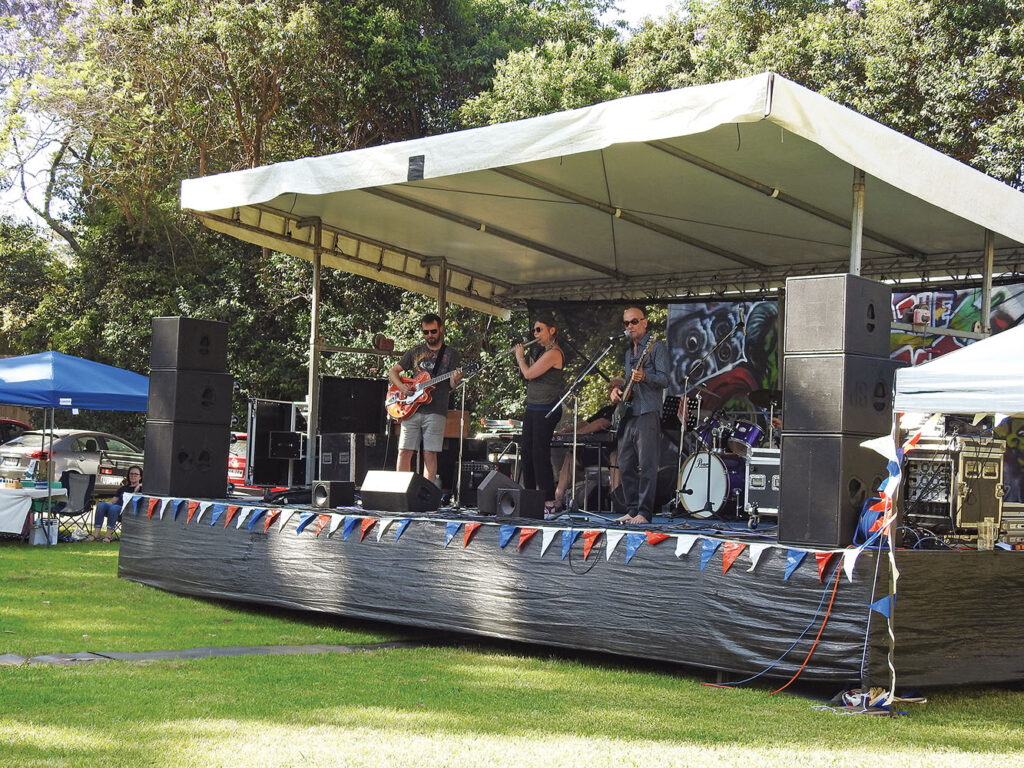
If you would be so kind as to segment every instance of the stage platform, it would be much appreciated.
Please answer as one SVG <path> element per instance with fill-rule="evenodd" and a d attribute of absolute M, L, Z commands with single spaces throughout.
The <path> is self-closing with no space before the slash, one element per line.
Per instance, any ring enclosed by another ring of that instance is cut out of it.
<path fill-rule="evenodd" d="M 466 510 L 427 514 L 255 506 L 226 501 L 140 497 L 125 502 L 118 575 L 175 593 L 308 610 L 405 625 L 673 662 L 706 670 L 709 681 L 734 682 L 761 673 L 775 680 L 790 678 L 804 662 L 827 615 L 825 626 L 799 679 L 889 687 L 889 642 L 884 611 L 888 592 L 888 557 L 873 550 L 819 550 L 781 545 L 765 531 L 694 520 L 671 520 L 645 528 L 625 527 L 596 518 L 565 518 L 547 521 L 479 517 Z M 900 551 L 895 556 L 901 579 L 893 611 L 895 631 L 894 661 L 898 687 L 1024 681 L 1024 551 Z"/>

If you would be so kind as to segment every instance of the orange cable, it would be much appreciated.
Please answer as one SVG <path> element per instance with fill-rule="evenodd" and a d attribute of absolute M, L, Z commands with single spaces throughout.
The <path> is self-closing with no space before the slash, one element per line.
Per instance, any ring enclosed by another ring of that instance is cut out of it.
<path fill-rule="evenodd" d="M 806 666 L 814 652 L 825 627 L 827 624 L 834 600 L 840 578 L 838 572 L 842 561 L 840 560 L 836 567 L 836 579 L 833 587 L 829 605 L 819 630 L 813 644 L 803 662 L 793 676 L 783 685 L 770 693 L 773 695 L 780 692 L 786 688 L 796 680 Z"/>

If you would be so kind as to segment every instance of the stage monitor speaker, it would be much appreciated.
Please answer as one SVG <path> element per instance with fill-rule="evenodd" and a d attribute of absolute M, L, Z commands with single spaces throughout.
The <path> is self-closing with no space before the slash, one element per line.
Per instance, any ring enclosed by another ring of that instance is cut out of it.
<path fill-rule="evenodd" d="M 477 488 L 477 502 L 478 510 L 481 515 L 494 516 L 498 514 L 496 497 L 498 491 L 502 489 L 520 488 L 522 487 L 508 476 L 496 470 L 492 470 L 484 479 Z"/>
<path fill-rule="evenodd" d="M 228 425 L 201 425 L 149 420 L 146 425 L 144 491 L 150 495 L 195 498 L 224 498 L 227 487 L 227 467 L 230 433 Z"/>
<path fill-rule="evenodd" d="M 174 317 L 152 317 L 152 335 L 150 363 L 151 370 L 170 369 L 213 371 L 222 372 L 227 370 L 227 323 L 217 321 L 176 316 Z"/>
<path fill-rule="evenodd" d="M 320 433 L 387 433 L 386 414 L 384 404 L 387 387 L 387 380 L 320 376 Z"/>
<path fill-rule="evenodd" d="M 461 482 L 459 488 L 459 502 L 465 507 L 478 507 L 478 489 L 488 474 L 494 469 L 494 465 L 485 461 L 462 461 Z"/>
<path fill-rule="evenodd" d="M 544 513 L 544 492 L 540 490 L 531 490 L 518 487 L 514 488 L 501 488 L 496 490 L 495 497 L 495 504 L 498 516 L 537 519 L 543 519 Z"/>
<path fill-rule="evenodd" d="M 311 502 L 313 507 L 323 509 L 355 506 L 355 483 L 348 481 L 327 481 L 319 480 L 313 482 L 311 490 Z"/>
<path fill-rule="evenodd" d="M 233 378 L 229 373 L 173 369 L 151 371 L 149 379 L 148 408 L 148 419 L 200 424 L 226 425 L 230 424 Z"/>
<path fill-rule="evenodd" d="M 418 473 L 372 470 L 367 473 L 360 489 L 360 494 L 364 509 L 368 510 L 398 512 L 431 512 L 439 509 L 442 491 Z"/>
<path fill-rule="evenodd" d="M 778 539 L 780 543 L 836 548 L 844 547 L 852 543 L 853 536 L 864 501 L 873 495 L 887 474 L 887 460 L 872 450 L 860 446 L 861 436 L 784 434 L 782 441 Z"/>
<path fill-rule="evenodd" d="M 784 363 L 783 413 L 785 431 L 792 432 L 881 436 L 891 432 L 895 372 L 903 363 L 883 357 L 847 354 L 821 354 L 817 355 L 785 355 Z"/>
<path fill-rule="evenodd" d="M 887 285 L 850 274 L 792 277 L 786 280 L 784 353 L 852 353 L 888 358 L 890 352 L 891 291 Z"/>

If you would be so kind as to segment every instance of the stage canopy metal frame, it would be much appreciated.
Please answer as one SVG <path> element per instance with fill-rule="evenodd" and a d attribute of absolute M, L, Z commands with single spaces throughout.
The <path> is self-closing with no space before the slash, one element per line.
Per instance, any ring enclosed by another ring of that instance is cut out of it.
<path fill-rule="evenodd" d="M 846 272 L 898 283 L 935 285 L 983 279 L 987 301 L 993 273 L 1018 274 L 1024 257 L 1024 193 L 778 75 L 767 73 L 737 80 L 615 100 L 580 109 L 514 122 L 184 181 L 181 204 L 213 229 L 314 263 L 310 369 L 310 429 L 316 428 L 315 378 L 323 345 L 318 330 L 320 267 L 334 267 L 438 298 L 442 310 L 448 301 L 504 317 L 527 301 L 583 301 L 710 296 L 734 299 L 776 291 L 789 276 Z"/>

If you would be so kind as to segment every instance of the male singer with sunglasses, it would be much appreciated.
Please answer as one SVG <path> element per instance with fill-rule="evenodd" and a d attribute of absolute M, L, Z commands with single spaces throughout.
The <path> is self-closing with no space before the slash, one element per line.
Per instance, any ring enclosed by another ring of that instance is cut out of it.
<path fill-rule="evenodd" d="M 647 524 L 653 518 L 659 461 L 663 390 L 669 385 L 669 362 L 667 349 L 663 341 L 653 339 L 647 329 L 648 322 L 644 310 L 632 306 L 623 312 L 623 328 L 629 339 L 624 358 L 625 379 L 633 382 L 629 400 L 631 406 L 618 425 L 618 461 L 621 485 L 628 511 L 616 521 L 634 524 Z M 618 388 L 609 395 L 614 403 L 622 402 L 624 389 Z M 648 344 L 652 346 L 642 365 L 634 366 Z"/>
<path fill-rule="evenodd" d="M 451 378 L 436 384 L 431 394 L 430 402 L 421 404 L 415 412 L 401 421 L 397 467 L 398 471 L 412 471 L 413 455 L 423 446 L 423 474 L 429 481 L 437 483 L 438 454 L 442 451 L 450 393 L 453 386 L 457 386 L 461 380 L 458 351 L 446 345 L 443 337 L 444 327 L 438 315 L 431 313 L 422 316 L 421 323 L 424 342 L 407 351 L 389 371 L 389 381 L 404 395 L 410 395 L 415 389 L 402 381 L 401 375 L 404 370 L 414 375 L 426 370 L 431 378 L 455 371 Z"/>

